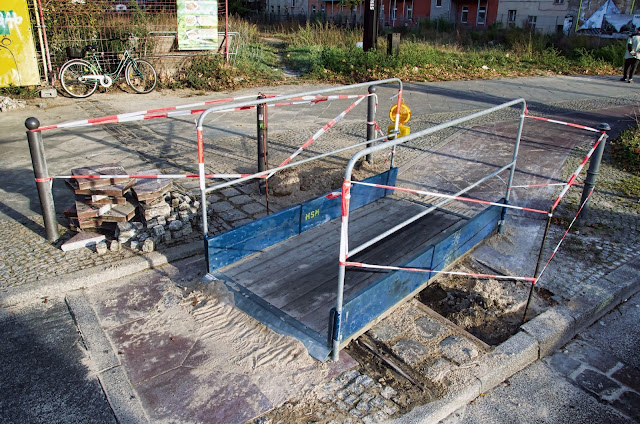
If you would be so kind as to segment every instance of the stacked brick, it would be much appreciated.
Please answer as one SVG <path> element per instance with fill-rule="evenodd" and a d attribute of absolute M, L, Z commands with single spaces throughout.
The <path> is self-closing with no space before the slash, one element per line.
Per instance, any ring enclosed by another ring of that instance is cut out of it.
<path fill-rule="evenodd" d="M 65 182 L 76 194 L 75 203 L 63 213 L 69 218 L 71 229 L 78 231 L 93 231 L 113 236 L 111 251 L 126 243 L 134 250 L 153 251 L 158 244 L 189 236 L 193 233 L 193 227 L 199 225 L 199 214 L 200 202 L 192 197 L 174 190 L 170 179 L 142 178 L 137 179 L 125 178 L 97 179 L 93 178 L 81 179 L 72 178 Z M 119 164 L 108 164 L 74 169 L 71 175 L 129 175 Z M 151 169 L 137 172 L 138 175 L 160 175 L 158 169 Z M 96 246 L 106 251 L 106 242 L 101 242 Z"/>
<path fill-rule="evenodd" d="M 137 201 L 130 193 L 131 189 L 136 183 L 135 179 L 127 178 L 95 179 L 72 178 L 65 182 L 75 195 L 75 203 L 63 212 L 68 219 L 72 230 L 83 231 L 88 229 L 113 231 L 118 222 L 129 222 L 135 215 Z M 72 169 L 72 176 L 93 175 L 128 175 L 120 165 L 114 164 L 101 165 Z"/>

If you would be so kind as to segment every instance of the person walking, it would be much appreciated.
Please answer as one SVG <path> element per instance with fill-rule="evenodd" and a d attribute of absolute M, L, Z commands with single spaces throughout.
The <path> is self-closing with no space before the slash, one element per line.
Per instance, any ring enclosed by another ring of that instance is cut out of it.
<path fill-rule="evenodd" d="M 636 56 L 640 53 L 640 34 L 636 28 L 628 38 L 627 40 L 625 54 L 624 59 L 625 57 L 623 72 L 623 77 L 619 80 L 624 81 L 629 83 L 633 83 L 633 76 L 636 70 L 638 63 L 640 59 Z"/>

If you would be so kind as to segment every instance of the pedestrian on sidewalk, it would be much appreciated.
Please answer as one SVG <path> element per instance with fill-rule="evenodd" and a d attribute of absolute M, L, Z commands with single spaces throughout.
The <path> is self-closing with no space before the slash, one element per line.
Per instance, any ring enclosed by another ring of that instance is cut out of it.
<path fill-rule="evenodd" d="M 629 83 L 633 83 L 633 76 L 636 70 L 639 59 L 636 54 L 640 54 L 640 34 L 636 28 L 634 28 L 631 35 L 627 39 L 625 54 L 624 59 L 625 57 L 623 72 L 623 77 L 619 80 L 624 81 Z"/>

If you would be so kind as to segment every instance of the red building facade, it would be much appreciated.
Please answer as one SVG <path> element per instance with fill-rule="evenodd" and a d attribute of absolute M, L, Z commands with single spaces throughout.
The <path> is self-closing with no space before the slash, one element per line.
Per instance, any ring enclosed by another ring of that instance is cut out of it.
<path fill-rule="evenodd" d="M 499 0 L 459 0 L 455 1 L 452 1 L 452 10 L 455 14 L 453 22 L 472 27 L 486 27 L 496 22 L 498 9 Z"/>

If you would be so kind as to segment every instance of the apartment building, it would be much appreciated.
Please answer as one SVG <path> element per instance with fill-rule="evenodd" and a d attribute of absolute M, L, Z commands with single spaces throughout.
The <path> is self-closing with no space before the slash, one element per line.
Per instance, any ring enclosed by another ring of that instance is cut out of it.
<path fill-rule="evenodd" d="M 421 19 L 444 19 L 458 26 L 480 29 L 485 28 L 497 22 L 505 25 L 529 28 L 537 32 L 550 33 L 561 31 L 567 19 L 575 19 L 578 7 L 574 5 L 571 9 L 569 3 L 579 0 L 364 0 L 360 3 L 336 0 L 266 0 L 266 11 L 273 16 L 281 17 L 320 16 L 334 21 L 356 25 L 363 23 L 364 8 L 369 6 L 372 1 L 378 1 L 380 27 L 412 27 L 418 24 Z"/>

